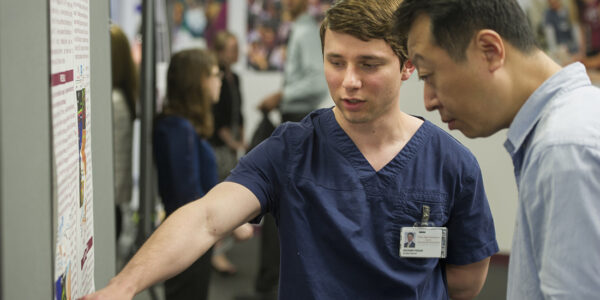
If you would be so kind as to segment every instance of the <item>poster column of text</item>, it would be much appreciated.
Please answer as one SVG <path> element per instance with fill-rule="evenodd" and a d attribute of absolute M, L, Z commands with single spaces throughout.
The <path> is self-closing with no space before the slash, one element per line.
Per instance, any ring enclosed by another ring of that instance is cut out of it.
<path fill-rule="evenodd" d="M 89 0 L 50 0 L 51 38 L 51 74 L 53 149 L 55 165 L 57 204 L 57 224 L 55 262 L 55 299 L 76 299 L 94 290 L 93 216 L 92 185 L 90 100 L 91 96 L 90 85 L 90 71 Z"/>

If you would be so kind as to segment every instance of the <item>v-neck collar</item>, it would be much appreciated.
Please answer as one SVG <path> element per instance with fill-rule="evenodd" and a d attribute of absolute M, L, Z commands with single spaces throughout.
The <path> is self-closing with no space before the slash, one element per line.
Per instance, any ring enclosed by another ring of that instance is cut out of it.
<path fill-rule="evenodd" d="M 329 138 L 328 142 L 332 145 L 334 149 L 338 149 L 341 153 L 350 163 L 356 171 L 361 181 L 377 175 L 385 180 L 390 180 L 400 173 L 406 165 L 418 152 L 418 151 L 431 135 L 433 124 L 423 118 L 419 118 L 424 121 L 415 133 L 397 155 L 380 170 L 376 172 L 374 169 L 352 140 L 341 127 L 335 118 L 333 110 L 329 109 L 324 115 L 323 120 L 325 126 L 326 134 Z"/>

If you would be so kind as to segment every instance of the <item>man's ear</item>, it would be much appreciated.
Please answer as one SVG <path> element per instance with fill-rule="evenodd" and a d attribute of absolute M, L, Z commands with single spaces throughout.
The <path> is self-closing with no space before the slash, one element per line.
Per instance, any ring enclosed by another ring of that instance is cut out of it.
<path fill-rule="evenodd" d="M 402 74 L 401 80 L 404 81 L 408 80 L 414 71 L 415 69 L 415 67 L 410 60 L 406 60 L 401 70 Z"/>
<path fill-rule="evenodd" d="M 476 35 L 474 39 L 474 46 L 477 52 L 482 54 L 488 66 L 488 71 L 493 72 L 497 70 L 504 65 L 505 60 L 506 56 L 506 49 L 503 41 L 500 35 L 495 31 L 487 29 L 479 31 Z"/>

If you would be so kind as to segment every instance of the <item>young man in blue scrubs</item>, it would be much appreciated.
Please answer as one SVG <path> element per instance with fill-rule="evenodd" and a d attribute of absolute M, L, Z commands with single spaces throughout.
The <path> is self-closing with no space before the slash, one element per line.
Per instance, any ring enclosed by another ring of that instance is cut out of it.
<path fill-rule="evenodd" d="M 178 210 L 164 222 L 120 274 L 103 290 L 88 299 L 116 299 L 117 294 L 128 300 L 137 292 L 182 270 L 225 234 L 246 221 L 258 221 L 263 214 L 271 213 L 278 222 L 281 247 L 280 299 L 470 299 L 479 292 L 485 280 L 490 256 L 498 251 L 492 218 L 483 187 L 481 172 L 473 155 L 449 135 L 429 122 L 402 112 L 399 107 L 400 86 L 414 71 L 390 27 L 390 21 L 401 0 L 340 0 L 328 11 L 321 30 L 325 75 L 335 107 L 315 111 L 298 123 L 284 123 L 268 139 L 243 158 L 226 182 L 219 184 L 204 197 Z M 414 232 L 415 239 L 427 237 L 431 240 L 415 240 L 415 247 L 403 249 L 403 230 Z M 428 241 L 436 241 L 437 248 L 427 249 Z M 440 246 L 446 240 L 440 232 L 447 232 L 447 247 Z M 429 258 L 420 258 L 425 251 L 431 251 Z"/>
<path fill-rule="evenodd" d="M 428 110 L 438 110 L 443 121 L 448 123 L 450 129 L 457 129 L 469 137 L 486 137 L 504 128 L 508 128 L 505 147 L 513 159 L 519 195 L 517 222 L 510 257 L 507 299 L 597 299 L 600 286 L 600 169 L 600 90 L 592 85 L 583 64 L 575 63 L 562 68 L 538 48 L 525 15 L 515 0 L 463 0 L 459 1 L 437 0 L 405 0 L 396 15 L 396 33 L 401 37 L 406 37 L 409 56 L 425 85 L 425 105 Z"/>

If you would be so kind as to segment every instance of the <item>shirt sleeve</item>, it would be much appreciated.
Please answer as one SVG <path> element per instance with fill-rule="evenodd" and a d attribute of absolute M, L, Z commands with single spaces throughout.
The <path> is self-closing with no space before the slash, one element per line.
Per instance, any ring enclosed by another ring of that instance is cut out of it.
<path fill-rule="evenodd" d="M 196 144 L 196 134 L 192 126 L 187 121 L 167 124 L 163 122 L 157 121 L 154 133 L 154 155 L 158 173 L 159 191 L 161 197 L 167 213 L 171 213 L 176 209 L 202 196 L 207 191 L 203 191 L 200 181 L 200 170 L 197 145 Z"/>
<path fill-rule="evenodd" d="M 535 188 L 532 194 L 523 196 L 527 215 L 535 214 L 537 217 L 529 219 L 537 220 L 530 229 L 533 234 L 532 248 L 536 250 L 541 260 L 537 266 L 541 284 L 540 288 L 546 299 L 594 299 L 598 297 L 598 287 L 600 287 L 600 252 L 597 247 L 600 243 L 600 144 L 595 140 L 595 146 L 568 145 L 551 146 L 542 152 L 535 162 L 538 168 L 529 168 L 538 171 L 534 174 L 522 174 L 531 178 L 535 177 Z"/>
<path fill-rule="evenodd" d="M 477 262 L 490 256 L 498 252 L 499 248 L 496 239 L 494 224 L 488 201 L 485 193 L 481 171 L 477 162 L 473 156 L 471 160 L 467 160 L 464 164 L 463 168 L 469 170 L 462 175 L 459 195 L 456 199 L 450 213 L 449 219 L 446 225 L 448 229 L 448 254 L 446 260 L 448 264 L 463 265 Z"/>
<path fill-rule="evenodd" d="M 284 138 L 288 124 L 283 124 L 277 128 L 271 136 L 251 150 L 247 155 L 241 158 L 238 164 L 232 171 L 226 181 L 234 182 L 242 185 L 249 189 L 258 199 L 261 205 L 261 216 L 252 221 L 256 223 L 260 221 L 262 215 L 268 212 L 274 214 L 278 214 L 280 188 L 285 181 L 285 175 L 287 171 L 286 157 L 289 158 L 289 148 Z"/>

